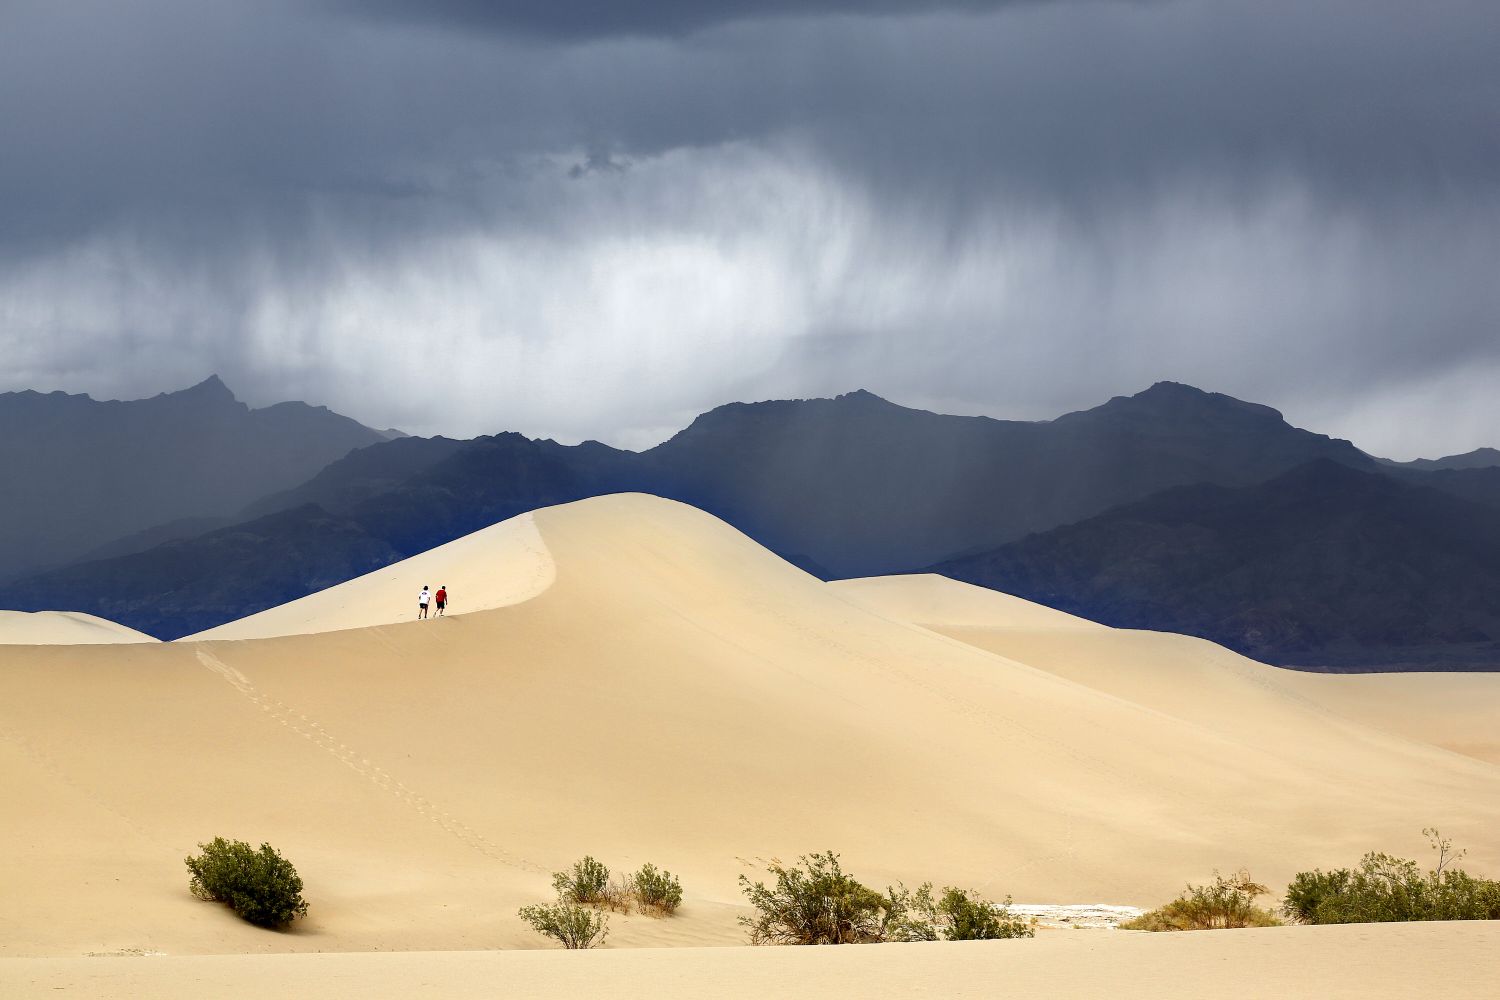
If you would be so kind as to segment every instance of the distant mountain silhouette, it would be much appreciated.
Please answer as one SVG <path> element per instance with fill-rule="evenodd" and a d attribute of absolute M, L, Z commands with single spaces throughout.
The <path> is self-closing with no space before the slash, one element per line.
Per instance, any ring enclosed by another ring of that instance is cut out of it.
<path fill-rule="evenodd" d="M 385 435 L 321 407 L 293 401 L 255 410 L 239 402 L 216 375 L 189 389 L 134 401 L 97 401 L 85 395 L 27 392 L 0 393 L 0 466 L 6 473 L 0 484 L 0 580 L 72 560 L 121 538 L 181 519 L 226 517 L 267 492 L 298 485 L 350 450 L 385 440 Z"/>
<path fill-rule="evenodd" d="M 1500 508 L 1500 467 L 1439 468 L 1427 470 L 1418 469 L 1407 466 L 1386 467 L 1381 470 L 1394 478 L 1412 485 L 1429 487 L 1454 496 L 1495 507 Z"/>
<path fill-rule="evenodd" d="M 906 571 L 961 553 L 986 549 L 1174 486 L 1204 481 L 1229 485 L 1257 483 L 1316 457 L 1369 469 L 1375 462 L 1348 443 L 1291 427 L 1272 409 L 1172 383 L 1161 383 L 1141 393 L 1043 423 L 941 415 L 897 406 L 863 390 L 831 399 L 732 404 L 706 413 L 669 441 L 642 454 L 590 442 L 573 447 L 507 433 L 466 442 L 410 438 L 374 444 L 347 455 L 306 482 L 251 504 L 246 514 L 268 515 L 313 503 L 327 518 L 281 522 L 272 518 L 238 526 L 243 536 L 261 538 L 285 560 L 285 586 L 270 586 L 252 568 L 239 605 L 231 601 L 238 565 L 223 560 L 223 531 L 130 555 L 128 571 L 110 559 L 29 580 L 0 591 L 0 606 L 29 610 L 67 604 L 167 638 L 246 614 L 306 592 L 301 581 L 327 578 L 325 566 L 367 566 L 377 540 L 396 559 L 419 552 L 519 512 L 603 493 L 637 490 L 679 499 L 715 513 L 807 570 L 829 578 Z M 199 608 L 178 586 L 181 567 L 197 558 L 218 575 Z M 298 546 L 282 545 L 276 531 L 296 532 Z M 156 594 L 174 611 L 151 611 Z"/>
<path fill-rule="evenodd" d="M 1500 667 L 1500 605 L 1495 598 L 1500 577 L 1500 520 L 1495 510 L 1381 475 L 1320 459 L 1253 487 L 1197 485 L 1166 490 L 1149 498 L 979 554 L 938 564 L 933 571 L 1037 601 L 1112 625 L 1196 634 L 1268 662 L 1330 668 L 1379 664 Z"/>
<path fill-rule="evenodd" d="M 196 537 L 246 520 L 244 516 L 223 516 L 219 517 L 192 517 L 182 518 L 152 527 L 115 540 L 88 552 L 77 558 L 76 563 L 93 562 L 142 552 L 163 544 Z"/>
<path fill-rule="evenodd" d="M 1500 450 L 1488 447 L 1482 447 L 1466 453 L 1435 459 L 1418 459 L 1408 462 L 1387 462 L 1391 465 L 1423 471 L 1481 469 L 1485 468 L 1500 467 Z"/>
<path fill-rule="evenodd" d="M 685 430 L 646 454 L 656 491 L 714 512 L 776 551 L 804 553 L 835 576 L 863 576 L 911 569 L 954 553 L 992 546 L 1088 516 L 1167 487 L 1204 481 L 1232 485 L 1255 483 L 1319 456 L 1366 469 L 1374 462 L 1349 443 L 1291 427 L 1274 409 L 1164 381 L 1140 393 L 1043 423 L 941 415 L 897 406 L 865 391 L 827 399 L 725 405 L 701 416 Z"/>
<path fill-rule="evenodd" d="M 464 448 L 469 442 L 441 437 L 427 438 L 404 436 L 379 445 L 360 448 L 329 464 L 311 479 L 292 488 L 263 497 L 248 505 L 242 513 L 249 519 L 310 503 L 318 504 L 330 510 L 347 509 L 370 497 L 396 489 L 403 483 Z"/>

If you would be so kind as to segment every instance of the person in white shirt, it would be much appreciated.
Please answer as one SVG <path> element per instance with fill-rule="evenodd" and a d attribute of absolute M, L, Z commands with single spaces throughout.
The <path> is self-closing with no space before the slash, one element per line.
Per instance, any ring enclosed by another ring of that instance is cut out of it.
<path fill-rule="evenodd" d="M 428 608 L 431 598 L 431 594 L 427 585 L 424 585 L 419 594 L 419 620 L 424 619 L 428 617 Z"/>

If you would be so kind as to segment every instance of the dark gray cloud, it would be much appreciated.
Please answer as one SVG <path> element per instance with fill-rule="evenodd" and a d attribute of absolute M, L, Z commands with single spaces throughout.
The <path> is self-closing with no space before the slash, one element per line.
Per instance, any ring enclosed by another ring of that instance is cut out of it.
<path fill-rule="evenodd" d="M 984 12 L 1016 4 L 1049 0 L 737 0 L 733 2 L 704 3 L 693 0 L 653 0 L 625 3 L 608 0 L 561 0 L 557 3 L 501 0 L 331 0 L 334 8 L 351 15 L 384 18 L 408 24 L 430 24 L 462 29 L 478 29 L 570 40 L 626 36 L 675 36 L 735 22 L 781 18 L 838 15 L 862 17 L 924 14 L 946 10 Z"/>
<path fill-rule="evenodd" d="M 0 10 L 0 312 L 1 388 L 62 387 L 116 396 L 155 392 L 216 369 L 253 398 L 314 397 L 377 424 L 466 434 L 503 428 L 644 444 L 705 406 L 736 396 L 835 392 L 863 384 L 903 400 L 975 412 L 1043 416 L 1171 377 L 1273 403 L 1300 420 L 1397 454 L 1495 444 L 1500 415 L 1484 380 L 1500 372 L 1500 290 L 1500 7 L 1490 2 L 1331 2 L 651 4 L 372 4 L 159 0 L 57 4 L 23 0 Z"/>

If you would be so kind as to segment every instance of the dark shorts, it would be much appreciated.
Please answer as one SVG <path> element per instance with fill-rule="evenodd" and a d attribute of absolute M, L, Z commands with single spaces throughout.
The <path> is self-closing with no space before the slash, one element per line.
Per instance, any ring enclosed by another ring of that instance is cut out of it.
<path fill-rule="evenodd" d="M 436 607 L 439 611 L 445 609 L 446 603 L 445 601 L 436 601 Z"/>
<path fill-rule="evenodd" d="M 428 607 L 428 605 L 424 603 L 419 603 L 419 610 L 426 610 Z"/>

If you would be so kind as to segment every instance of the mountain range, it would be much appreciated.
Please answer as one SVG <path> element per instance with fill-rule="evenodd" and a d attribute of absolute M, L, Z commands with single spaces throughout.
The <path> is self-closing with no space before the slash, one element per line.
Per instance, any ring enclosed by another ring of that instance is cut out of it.
<path fill-rule="evenodd" d="M 292 401 L 254 410 L 238 400 L 216 375 L 188 389 L 136 401 L 96 401 L 86 395 L 26 391 L 0 394 L 0 525 L 0 581 L 76 560 L 113 541 L 181 519 L 196 519 L 198 525 L 233 516 L 240 508 L 270 491 L 293 487 L 352 450 L 385 441 L 394 433 L 373 430 L 325 408 Z"/>
<path fill-rule="evenodd" d="M 1460 665 L 1500 668 L 1500 607 L 1494 599 L 1500 577 L 1500 510 L 1432 489 L 1320 459 L 1255 486 L 1232 488 L 1209 484 L 1179 487 L 987 552 L 938 564 L 936 573 L 1021 596 L 1113 626 L 1189 632 L 1253 657 L 1283 664 L 1335 668 L 1371 665 L 1439 668 Z"/>
<path fill-rule="evenodd" d="M 1423 465 L 1377 460 L 1345 441 L 1290 426 L 1273 408 L 1166 382 L 1051 421 L 1025 422 L 943 415 L 902 407 L 863 390 L 828 399 L 733 403 L 711 410 L 655 449 L 632 453 L 591 441 L 572 446 L 505 433 L 463 441 L 444 438 L 378 439 L 330 459 L 294 483 L 286 474 L 230 513 L 189 509 L 95 549 L 95 557 L 0 587 L 0 607 L 85 610 L 165 638 L 185 635 L 269 607 L 435 546 L 525 510 L 606 493 L 636 491 L 682 500 L 715 514 L 816 576 L 835 578 L 918 571 L 926 567 L 1114 623 L 1201 634 L 1273 662 L 1336 667 L 1418 662 L 1490 663 L 1500 630 L 1478 601 L 1456 601 L 1446 616 L 1410 594 L 1445 592 L 1455 567 L 1436 558 L 1402 562 L 1398 548 L 1451 524 L 1481 529 L 1500 502 L 1500 467 L 1480 467 L 1484 452 Z M 1496 578 L 1479 544 L 1457 579 L 1474 587 Z M 1396 533 L 1344 529 L 1396 516 Z M 1351 586 L 1346 574 L 1373 572 L 1387 584 Z M 1224 579 L 1202 592 L 1194 588 L 1217 568 Z M 1270 541 L 1287 546 L 1281 562 L 1271 557 Z M 228 392 L 214 379 L 205 403 Z M 1270 511 L 1281 511 L 1283 525 L 1266 523 Z"/>
<path fill-rule="evenodd" d="M 1466 453 L 1435 459 L 1418 459 L 1407 462 L 1392 462 L 1388 460 L 1381 460 L 1383 464 L 1422 471 L 1453 470 L 1468 470 L 1500 467 L 1500 450 L 1488 447 L 1482 447 Z"/>

